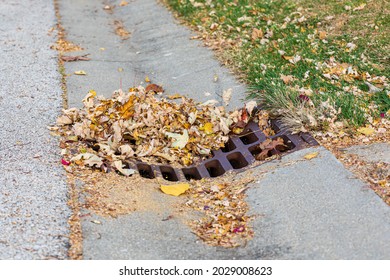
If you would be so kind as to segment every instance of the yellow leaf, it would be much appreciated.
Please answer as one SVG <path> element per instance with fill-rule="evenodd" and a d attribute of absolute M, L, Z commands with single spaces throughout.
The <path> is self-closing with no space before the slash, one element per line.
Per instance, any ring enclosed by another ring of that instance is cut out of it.
<path fill-rule="evenodd" d="M 120 6 L 125 6 L 129 4 L 130 3 L 124 0 L 122 0 L 119 5 Z"/>
<path fill-rule="evenodd" d="M 145 82 L 150 83 L 151 81 L 149 77 L 147 75 L 145 78 Z"/>
<path fill-rule="evenodd" d="M 213 132 L 213 124 L 211 123 L 206 123 L 204 126 L 204 130 L 206 134 L 212 134 Z"/>
<path fill-rule="evenodd" d="M 322 40 L 326 38 L 327 37 L 327 33 L 324 31 L 320 31 L 319 34 L 319 38 Z"/>
<path fill-rule="evenodd" d="M 236 127 L 235 126 L 232 130 L 234 134 L 238 134 L 243 133 L 241 132 L 245 129 L 237 127 Z"/>
<path fill-rule="evenodd" d="M 183 96 L 179 94 L 173 94 L 175 95 L 170 95 L 169 94 L 168 99 L 172 100 L 182 98 Z"/>
<path fill-rule="evenodd" d="M 179 184 L 171 185 L 160 185 L 160 189 L 166 194 L 172 195 L 174 196 L 178 196 L 182 194 L 188 190 L 189 188 L 189 184 L 187 183 L 177 183 Z"/>
<path fill-rule="evenodd" d="M 135 95 L 131 95 L 128 100 L 124 105 L 119 108 L 120 113 L 121 113 L 123 118 L 126 119 L 130 118 L 134 113 L 134 102 L 136 98 L 136 96 Z"/>
<path fill-rule="evenodd" d="M 317 157 L 319 153 L 320 152 L 311 152 L 313 153 L 309 153 L 304 156 L 305 159 L 310 160 Z"/>
<path fill-rule="evenodd" d="M 123 72 L 125 70 L 123 68 L 119 67 L 118 70 L 118 72 Z"/>
<path fill-rule="evenodd" d="M 367 127 L 364 127 L 360 128 L 357 130 L 358 132 L 367 136 L 373 135 L 372 134 L 376 131 L 372 128 Z"/>
<path fill-rule="evenodd" d="M 87 73 L 83 70 L 78 70 L 80 71 L 75 71 L 74 74 L 79 75 L 86 75 Z"/>
<path fill-rule="evenodd" d="M 95 90 L 90 90 L 89 93 L 91 96 L 92 97 L 96 97 L 97 94 Z"/>
<path fill-rule="evenodd" d="M 282 55 L 283 59 L 288 60 L 294 59 L 293 58 L 293 56 Z"/>
<path fill-rule="evenodd" d="M 365 3 L 362 4 L 357 7 L 352 10 L 354 11 L 359 11 L 364 9 L 367 4 Z"/>

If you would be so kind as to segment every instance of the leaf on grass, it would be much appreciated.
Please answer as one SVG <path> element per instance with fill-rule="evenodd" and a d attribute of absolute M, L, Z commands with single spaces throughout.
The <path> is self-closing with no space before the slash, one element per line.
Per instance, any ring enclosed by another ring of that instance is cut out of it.
<path fill-rule="evenodd" d="M 174 138 L 175 141 L 173 142 L 171 146 L 174 148 L 178 148 L 181 149 L 185 147 L 189 140 L 188 130 L 187 132 L 186 128 L 183 132 L 183 134 L 174 133 L 166 132 L 165 135 L 170 138 Z"/>
<path fill-rule="evenodd" d="M 297 55 L 293 56 L 289 56 L 283 55 L 282 56 L 284 59 L 289 61 L 290 63 L 295 64 L 301 60 L 301 56 Z"/>
<path fill-rule="evenodd" d="M 369 89 L 369 93 L 377 93 L 382 91 L 383 90 L 373 85 L 368 82 L 365 81 L 365 83 L 368 87 Z"/>
<path fill-rule="evenodd" d="M 263 38 L 264 35 L 262 30 L 260 29 L 255 28 L 252 30 L 252 34 L 251 37 L 253 41 L 254 39 L 254 41 L 260 38 Z"/>
<path fill-rule="evenodd" d="M 170 185 L 160 185 L 160 190 L 166 194 L 167 194 L 175 196 L 178 196 L 186 192 L 189 188 L 189 184 L 187 183 L 178 183 L 180 184 Z"/>
<path fill-rule="evenodd" d="M 87 73 L 83 70 L 78 70 L 80 71 L 75 71 L 74 74 L 77 75 L 86 75 Z"/>
<path fill-rule="evenodd" d="M 294 79 L 295 78 L 291 75 L 285 75 L 281 74 L 280 77 L 284 83 L 285 84 L 290 84 Z"/>
<path fill-rule="evenodd" d="M 353 11 L 356 11 L 363 10 L 367 4 L 365 3 L 362 4 L 354 8 Z"/>
<path fill-rule="evenodd" d="M 372 134 L 376 131 L 372 128 L 366 127 L 362 127 L 362 128 L 357 129 L 358 132 L 367 136 L 373 135 Z"/>
<path fill-rule="evenodd" d="M 327 37 L 327 33 L 324 31 L 320 31 L 319 34 L 319 39 L 323 40 L 324 39 Z"/>
<path fill-rule="evenodd" d="M 305 159 L 310 160 L 317 157 L 319 154 L 319 152 L 311 152 L 313 153 L 309 153 L 304 156 Z"/>

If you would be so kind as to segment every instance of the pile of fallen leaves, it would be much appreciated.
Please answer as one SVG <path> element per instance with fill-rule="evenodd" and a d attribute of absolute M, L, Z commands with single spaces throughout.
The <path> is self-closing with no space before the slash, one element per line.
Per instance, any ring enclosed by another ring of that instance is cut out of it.
<path fill-rule="evenodd" d="M 126 93 L 120 90 L 114 92 L 112 98 L 108 99 L 102 96 L 97 96 L 95 91 L 91 90 L 83 100 L 84 107 L 82 109 L 72 108 L 63 111 L 63 115 L 57 119 L 57 126 L 50 129 L 58 130 L 63 137 L 61 145 L 63 149 L 63 164 L 87 165 L 105 170 L 113 168 L 125 175 L 131 175 L 135 171 L 127 167 L 128 160 L 138 160 L 151 163 L 161 163 L 179 166 L 186 166 L 198 163 L 211 155 L 211 151 L 222 148 L 228 140 L 230 132 L 241 133 L 248 122 L 255 107 L 255 102 L 250 102 L 242 109 L 227 113 L 223 107 L 216 107 L 214 102 L 210 101 L 200 104 L 195 103 L 192 99 L 181 97 L 181 102 L 173 102 L 161 97 L 155 92 L 163 90 L 159 87 L 152 84 L 146 88 L 140 87 L 132 88 Z"/>

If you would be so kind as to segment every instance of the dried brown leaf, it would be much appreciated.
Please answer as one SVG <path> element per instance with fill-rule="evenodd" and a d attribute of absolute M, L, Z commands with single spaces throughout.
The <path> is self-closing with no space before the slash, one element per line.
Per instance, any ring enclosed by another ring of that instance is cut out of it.
<path fill-rule="evenodd" d="M 156 84 L 149 84 L 145 89 L 146 92 L 152 91 L 156 93 L 164 92 L 164 89 L 160 86 Z"/>

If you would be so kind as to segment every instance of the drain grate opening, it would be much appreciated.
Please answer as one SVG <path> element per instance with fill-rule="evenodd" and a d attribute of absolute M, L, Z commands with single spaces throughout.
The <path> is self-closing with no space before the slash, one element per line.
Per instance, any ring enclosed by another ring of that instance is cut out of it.
<path fill-rule="evenodd" d="M 248 150 L 251 152 L 252 156 L 256 158 L 256 156 L 260 154 L 262 151 L 262 149 L 258 146 L 260 145 L 255 145 L 251 147 Z M 267 157 L 269 157 L 273 155 L 279 153 L 277 152 L 278 151 L 274 152 L 270 150 L 269 152 L 268 150 Z"/>
<path fill-rule="evenodd" d="M 281 121 L 276 119 L 277 120 L 271 120 L 271 126 L 274 131 L 275 134 L 279 134 L 277 133 L 281 132 L 283 125 Z"/>
<path fill-rule="evenodd" d="M 225 145 L 222 149 L 221 147 L 221 151 L 225 153 L 232 151 L 236 149 L 236 145 L 234 143 L 230 138 L 229 140 Z"/>
<path fill-rule="evenodd" d="M 193 167 L 194 168 L 183 168 L 182 170 L 185 176 L 186 180 L 188 180 L 188 181 L 192 179 L 194 180 L 198 180 L 202 179 L 202 177 L 199 172 L 197 168 Z"/>
<path fill-rule="evenodd" d="M 235 152 L 237 153 L 233 153 L 226 157 L 234 169 L 240 169 L 244 167 L 248 166 L 248 162 L 245 158 L 240 152 Z"/>
<path fill-rule="evenodd" d="M 172 167 L 166 166 L 160 166 L 160 169 L 162 176 L 165 180 L 172 181 L 179 181 L 179 180 L 174 169 Z"/>
<path fill-rule="evenodd" d="M 211 178 L 212 177 L 217 177 L 222 175 L 225 173 L 225 169 L 222 166 L 219 160 L 214 160 L 205 164 L 205 166 Z"/>
<path fill-rule="evenodd" d="M 283 135 L 275 137 L 278 138 L 282 138 L 284 143 L 287 147 L 286 147 L 282 150 L 283 152 L 287 150 L 291 150 L 295 148 L 296 146 L 286 135 Z M 273 138 L 272 136 L 271 138 Z"/>
<path fill-rule="evenodd" d="M 150 165 L 141 163 L 139 164 L 137 164 L 137 168 L 140 175 L 142 177 L 150 179 L 156 178 L 155 177 L 154 173 Z"/>
<path fill-rule="evenodd" d="M 276 135 L 272 136 L 271 139 L 282 138 L 284 143 L 288 147 L 282 147 L 278 146 L 278 150 L 271 150 L 265 155 L 257 157 L 262 151 L 259 144 L 264 142 L 267 138 L 256 123 L 252 122 L 248 124 L 241 135 L 231 135 L 224 148 L 216 151 L 211 151 L 214 158 L 210 158 L 202 163 L 195 165 L 178 169 L 167 165 L 160 166 L 156 165 L 152 166 L 146 163 L 138 162 L 135 164 L 141 177 L 152 179 L 156 177 L 162 177 L 166 180 L 170 181 L 193 180 L 200 180 L 203 178 L 222 176 L 227 170 L 235 169 L 234 170 L 242 169 L 250 165 L 255 160 L 247 153 L 249 152 L 254 158 L 258 158 L 258 160 L 278 154 L 280 155 L 304 148 L 305 147 L 319 145 L 309 133 L 292 134 L 287 130 L 283 128 L 281 122 L 277 120 L 271 124 L 276 131 Z M 132 169 L 132 164 L 128 166 Z"/>
<path fill-rule="evenodd" d="M 244 135 L 239 137 L 239 138 L 242 142 L 244 145 L 248 145 L 255 142 L 259 140 L 257 136 L 254 134 L 252 130 L 248 130 Z"/>
<path fill-rule="evenodd" d="M 262 150 L 260 148 L 258 144 L 256 145 L 255 145 L 251 147 L 250 146 L 248 150 L 251 152 L 251 153 L 253 157 L 255 157 L 259 154 L 260 154 Z"/>

